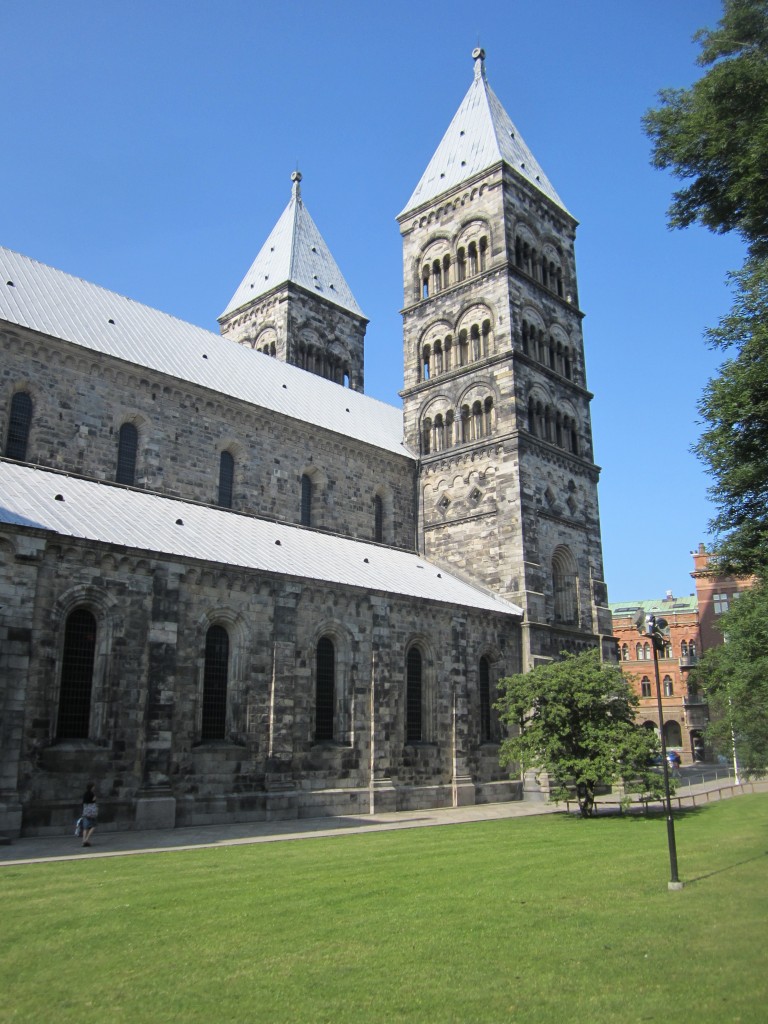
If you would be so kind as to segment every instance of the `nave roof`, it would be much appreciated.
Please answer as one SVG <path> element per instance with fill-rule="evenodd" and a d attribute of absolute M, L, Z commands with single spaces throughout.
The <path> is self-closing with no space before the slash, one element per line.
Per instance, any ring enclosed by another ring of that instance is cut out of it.
<path fill-rule="evenodd" d="M 214 333 L 0 246 L 0 319 L 231 397 L 395 453 L 411 457 L 403 442 L 402 410 L 245 347 Z"/>
<path fill-rule="evenodd" d="M 413 553 L 188 502 L 113 484 L 101 483 L 0 459 L 0 523 L 172 557 L 200 560 L 220 567 L 231 566 L 278 575 L 320 581 L 518 616 L 522 610 L 512 604 L 472 586 Z"/>

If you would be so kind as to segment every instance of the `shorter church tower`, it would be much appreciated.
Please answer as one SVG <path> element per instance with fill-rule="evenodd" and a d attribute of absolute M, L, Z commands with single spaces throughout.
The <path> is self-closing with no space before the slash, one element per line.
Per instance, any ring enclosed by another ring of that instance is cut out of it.
<path fill-rule="evenodd" d="M 296 170 L 291 176 L 293 184 L 290 201 L 219 320 L 222 336 L 361 392 L 364 388 L 364 337 L 368 323 L 302 200 L 300 185 L 302 174 Z"/>

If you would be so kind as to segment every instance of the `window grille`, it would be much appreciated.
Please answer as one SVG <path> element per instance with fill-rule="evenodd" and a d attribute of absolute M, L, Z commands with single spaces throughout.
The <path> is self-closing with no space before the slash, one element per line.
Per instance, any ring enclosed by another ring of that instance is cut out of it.
<path fill-rule="evenodd" d="M 11 401 L 9 421 L 5 450 L 5 457 L 21 461 L 26 461 L 29 435 L 32 417 L 32 401 L 30 395 L 25 392 L 16 392 Z"/>
<path fill-rule="evenodd" d="M 481 657 L 479 665 L 479 688 L 480 710 L 480 737 L 482 742 L 488 742 L 491 738 L 490 681 L 490 676 L 489 663 L 487 657 Z"/>
<path fill-rule="evenodd" d="M 87 738 L 90 731 L 90 717 L 96 635 L 96 619 L 90 611 L 81 608 L 72 612 L 66 620 L 61 673 L 57 733 L 58 739 L 75 738 Z"/>
<path fill-rule="evenodd" d="M 138 449 L 138 431 L 135 425 L 131 423 L 124 423 L 119 429 L 116 482 L 129 485 L 135 485 L 137 453 Z"/>
<path fill-rule="evenodd" d="M 316 655 L 316 697 L 315 720 L 315 741 L 321 741 L 334 740 L 335 700 L 335 651 L 333 643 L 328 637 L 322 637 L 318 644 Z"/>
<path fill-rule="evenodd" d="M 421 653 L 417 647 L 413 647 L 408 651 L 407 660 L 406 701 L 406 742 L 410 743 L 422 741 L 422 658 Z"/>
<path fill-rule="evenodd" d="M 303 474 L 301 478 L 301 525 L 306 526 L 311 526 L 312 514 L 312 481 L 309 475 Z"/>
<path fill-rule="evenodd" d="M 209 628 L 206 635 L 201 736 L 202 741 L 224 739 L 226 734 L 226 712 L 228 677 L 229 647 L 229 638 L 226 629 L 218 624 Z"/>
<path fill-rule="evenodd" d="M 220 457 L 218 496 L 218 506 L 225 508 L 231 508 L 233 500 L 234 464 L 234 459 L 232 455 L 229 451 L 222 451 Z"/>

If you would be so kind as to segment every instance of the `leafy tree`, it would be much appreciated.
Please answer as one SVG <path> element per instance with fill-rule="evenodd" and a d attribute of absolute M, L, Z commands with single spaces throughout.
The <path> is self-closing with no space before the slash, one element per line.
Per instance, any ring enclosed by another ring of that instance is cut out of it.
<path fill-rule="evenodd" d="M 745 775 L 764 775 L 768 770 L 768 584 L 761 582 L 752 589 L 744 591 L 717 623 L 727 639 L 725 643 L 705 651 L 698 667 L 692 675 L 692 682 L 703 686 L 707 695 L 711 720 L 706 733 L 714 746 L 727 756 L 731 756 L 733 740 L 735 736 L 740 767 Z"/>
<path fill-rule="evenodd" d="M 698 64 L 709 69 L 690 89 L 666 89 L 660 92 L 661 108 L 648 111 L 642 122 L 653 143 L 653 165 L 671 170 L 674 175 L 691 183 L 675 193 L 669 212 L 670 227 L 685 227 L 697 221 L 718 233 L 736 230 L 750 243 L 753 255 L 768 255 L 768 43 L 768 5 L 765 0 L 724 0 L 723 16 L 716 30 L 702 29 L 693 37 L 702 44 Z"/>
<path fill-rule="evenodd" d="M 741 271 L 731 276 L 736 292 L 733 309 L 707 337 L 712 345 L 729 353 L 717 376 L 710 381 L 698 406 L 706 425 L 696 451 L 715 480 L 710 492 L 719 512 L 711 524 L 715 531 L 718 569 L 735 574 L 768 573 L 768 318 L 768 79 L 768 2 L 764 0 L 724 0 L 722 18 L 715 30 L 701 29 L 694 38 L 702 44 L 698 63 L 707 70 L 690 89 L 667 89 L 660 93 L 661 106 L 645 114 L 644 127 L 653 144 L 653 163 L 689 183 L 675 194 L 669 212 L 670 227 L 683 227 L 698 222 L 718 233 L 737 231 L 748 244 L 749 258 Z"/>
<path fill-rule="evenodd" d="M 731 311 L 708 336 L 715 347 L 735 350 L 734 356 L 725 360 L 717 376 L 708 382 L 699 405 L 706 426 L 695 449 L 716 481 L 709 491 L 719 513 L 711 524 L 718 534 L 716 563 L 722 570 L 739 576 L 768 571 L 768 261 L 751 260 L 740 273 L 733 275 L 737 288 L 736 301 Z"/>
<path fill-rule="evenodd" d="M 618 666 L 601 664 L 598 651 L 592 649 L 576 656 L 565 654 L 563 660 L 535 668 L 528 673 L 504 678 L 499 684 L 502 695 L 497 705 L 501 719 L 518 733 L 503 742 L 500 753 L 501 765 L 520 764 L 524 771 L 530 768 L 545 770 L 558 781 L 553 794 L 556 799 L 566 799 L 569 784 L 575 787 L 582 817 L 594 814 L 595 786 L 620 781 L 640 785 L 649 795 L 660 796 L 663 790 L 663 778 L 650 768 L 651 759 L 659 752 L 655 734 L 636 723 L 635 713 L 639 700 Z"/>

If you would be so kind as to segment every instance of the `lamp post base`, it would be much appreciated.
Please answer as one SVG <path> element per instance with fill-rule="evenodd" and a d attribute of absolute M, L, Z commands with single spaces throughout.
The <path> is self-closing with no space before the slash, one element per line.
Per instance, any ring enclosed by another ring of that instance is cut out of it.
<path fill-rule="evenodd" d="M 673 882 L 671 880 L 668 884 L 668 891 L 681 891 L 684 887 L 684 883 L 679 881 Z"/>

